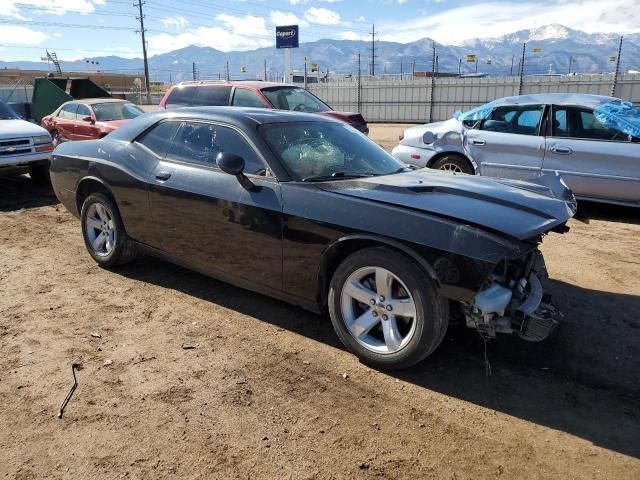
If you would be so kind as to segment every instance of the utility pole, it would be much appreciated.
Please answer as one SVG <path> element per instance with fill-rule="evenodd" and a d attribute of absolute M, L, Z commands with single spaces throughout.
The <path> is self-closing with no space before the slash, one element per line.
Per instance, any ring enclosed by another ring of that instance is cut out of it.
<path fill-rule="evenodd" d="M 527 42 L 524 42 L 522 52 L 519 69 L 519 80 L 518 95 L 522 95 L 523 83 L 524 71 L 525 65 L 526 43 Z"/>
<path fill-rule="evenodd" d="M 226 81 L 230 81 L 229 63 L 227 60 L 225 63 L 224 69 L 225 67 L 225 79 Z"/>
<path fill-rule="evenodd" d="M 571 74 L 572 69 L 573 57 L 574 56 L 570 56 L 569 59 L 568 74 Z"/>
<path fill-rule="evenodd" d="M 375 50 L 375 25 L 372 25 L 372 30 L 371 34 L 372 36 L 371 57 L 371 76 L 374 77 L 375 75 L 375 57 L 376 59 Z"/>
<path fill-rule="evenodd" d="M 403 80 L 403 63 L 402 58 L 401 56 L 400 69 L 400 79 Z"/>
<path fill-rule="evenodd" d="M 194 62 L 192 62 L 192 80 L 195 81 L 197 80 L 196 63 Z"/>
<path fill-rule="evenodd" d="M 414 60 L 412 62 L 412 78 L 415 79 L 415 68 L 416 62 L 414 57 Z"/>
<path fill-rule="evenodd" d="M 621 53 L 623 41 L 623 36 L 621 36 L 620 39 L 619 43 L 619 47 L 616 61 L 616 65 L 611 92 L 611 96 L 615 96 L 617 86 L 617 82 L 619 73 L 621 56 Z"/>
<path fill-rule="evenodd" d="M 462 73 L 462 59 L 460 58 L 459 57 L 458 73 L 460 76 Z"/>
<path fill-rule="evenodd" d="M 513 74 L 514 59 L 515 55 L 512 54 L 511 64 L 510 71 L 510 76 L 514 75 Z"/>
<path fill-rule="evenodd" d="M 265 58 L 264 61 L 264 81 L 267 81 L 267 62 Z"/>
<path fill-rule="evenodd" d="M 143 6 L 145 2 L 138 0 L 137 5 L 139 9 L 139 17 L 135 17 L 140 21 L 140 30 L 142 42 L 143 56 L 145 79 L 145 86 L 146 90 L 147 102 L 149 104 L 151 103 L 150 92 L 150 84 L 148 63 L 146 42 L 145 35 L 144 18 L 142 6 Z"/>

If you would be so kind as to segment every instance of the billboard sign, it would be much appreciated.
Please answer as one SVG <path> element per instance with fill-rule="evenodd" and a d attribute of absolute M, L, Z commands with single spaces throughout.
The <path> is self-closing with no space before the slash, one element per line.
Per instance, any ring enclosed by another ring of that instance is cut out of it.
<path fill-rule="evenodd" d="M 290 25 L 288 26 L 276 26 L 276 48 L 299 48 L 299 25 Z"/>

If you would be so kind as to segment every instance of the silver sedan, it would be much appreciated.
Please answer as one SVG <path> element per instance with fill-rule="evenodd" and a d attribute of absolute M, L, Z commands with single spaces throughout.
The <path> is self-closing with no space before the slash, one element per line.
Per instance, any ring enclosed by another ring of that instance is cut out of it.
<path fill-rule="evenodd" d="M 530 180 L 550 171 L 557 171 L 579 199 L 584 199 L 635 206 L 640 206 L 640 110 L 629 103 L 610 97 L 582 94 L 538 94 L 503 98 L 489 103 L 468 112 L 455 114 L 453 119 L 414 127 L 404 131 L 400 138 L 400 144 L 393 149 L 392 155 L 408 164 L 456 172 L 522 180 Z"/>

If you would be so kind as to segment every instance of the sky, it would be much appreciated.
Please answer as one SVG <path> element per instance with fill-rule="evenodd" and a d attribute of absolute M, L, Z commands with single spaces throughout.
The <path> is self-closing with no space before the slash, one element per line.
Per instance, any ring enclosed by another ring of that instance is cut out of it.
<path fill-rule="evenodd" d="M 376 39 L 406 43 L 428 37 L 445 44 L 459 44 L 471 38 L 495 37 L 520 30 L 556 23 L 591 33 L 596 32 L 625 34 L 640 31 L 640 0 L 506 0 L 189 0 L 147 0 L 143 6 L 149 55 L 163 53 L 190 45 L 209 46 L 223 51 L 246 50 L 275 45 L 275 25 L 300 24 L 300 42 L 326 38 L 371 41 L 371 28 L 375 23 Z M 132 58 L 141 56 L 140 28 L 135 0 L 0 0 L 0 60 L 38 61 L 46 49 L 56 52 L 61 60 L 72 60 L 107 55 L 115 55 Z"/>

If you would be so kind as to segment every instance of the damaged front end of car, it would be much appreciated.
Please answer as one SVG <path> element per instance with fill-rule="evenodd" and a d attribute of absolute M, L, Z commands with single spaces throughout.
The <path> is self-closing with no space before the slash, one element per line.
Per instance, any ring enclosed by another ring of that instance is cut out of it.
<path fill-rule="evenodd" d="M 498 266 L 485 287 L 475 296 L 473 303 L 463 305 L 467 326 L 477 330 L 484 338 L 495 338 L 497 333 L 514 334 L 527 341 L 537 342 L 546 339 L 558 325 L 562 315 L 553 304 L 550 296 L 544 292 L 542 282 L 548 278 L 544 260 L 540 252 L 536 250 L 531 252 L 525 262 L 504 261 Z"/>

